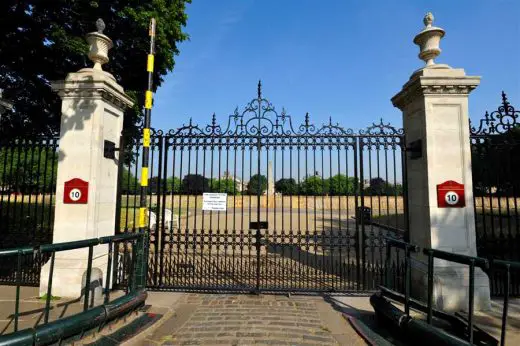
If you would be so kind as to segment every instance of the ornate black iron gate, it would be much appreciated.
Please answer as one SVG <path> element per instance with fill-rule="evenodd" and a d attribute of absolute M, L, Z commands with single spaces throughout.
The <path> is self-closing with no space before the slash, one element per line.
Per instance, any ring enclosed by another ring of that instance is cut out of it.
<path fill-rule="evenodd" d="M 331 121 L 320 127 L 311 124 L 307 113 L 302 125 L 294 128 L 290 116 L 283 109 L 279 114 L 269 101 L 262 97 L 260 83 L 257 96 L 241 111 L 237 109 L 229 116 L 225 128 L 218 125 L 214 114 L 210 125 L 202 128 L 190 122 L 176 130 L 154 132 L 152 138 L 149 196 L 151 209 L 149 220 L 150 240 L 148 286 L 158 289 L 182 289 L 263 291 L 357 291 L 374 289 L 381 281 L 385 270 L 383 236 L 403 237 L 406 228 L 403 171 L 403 132 L 381 122 L 359 132 L 343 128 Z M 136 225 L 137 195 L 137 166 L 124 168 L 121 184 L 121 231 L 132 231 Z M 226 210 L 216 211 L 202 209 L 205 193 L 225 193 Z M 139 147 L 132 154 L 139 158 Z M 394 265 L 393 270 L 397 276 L 399 269 Z"/>
<path fill-rule="evenodd" d="M 518 118 L 520 114 L 508 101 L 506 95 L 502 92 L 502 102 L 498 109 L 490 113 L 486 112 L 483 118 L 479 122 L 477 127 L 470 127 L 471 137 L 473 182 L 474 190 L 476 231 L 478 256 L 515 261 L 520 261 L 520 177 L 517 170 L 520 165 L 520 128 Z M 506 278 L 505 272 L 492 272 L 490 278 L 491 295 L 503 295 L 503 283 Z M 512 268 L 510 294 L 520 297 L 520 271 Z"/>

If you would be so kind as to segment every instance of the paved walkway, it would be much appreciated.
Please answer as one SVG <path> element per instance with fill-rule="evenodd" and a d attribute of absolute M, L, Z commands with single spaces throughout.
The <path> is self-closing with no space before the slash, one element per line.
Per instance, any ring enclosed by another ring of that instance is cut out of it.
<path fill-rule="evenodd" d="M 310 296 L 252 295 L 224 294 L 185 294 L 179 297 L 174 307 L 175 313 L 155 330 L 139 338 L 132 340 L 131 344 L 150 345 L 309 345 L 367 345 L 364 341 L 354 330 L 341 314 L 321 297 Z"/>
<path fill-rule="evenodd" d="M 39 298 L 38 287 L 21 287 L 20 294 L 19 319 L 18 330 L 29 328 L 33 328 L 44 323 L 45 307 L 46 303 L 45 299 Z M 14 323 L 15 319 L 14 315 L 15 307 L 16 287 L 0 285 L 0 335 L 7 334 L 14 332 Z M 83 311 L 83 300 L 77 299 L 67 299 L 53 299 L 50 303 L 49 322 L 76 314 Z M 122 292 L 114 292 L 111 296 L 115 298 L 122 295 Z"/>
<path fill-rule="evenodd" d="M 205 294 L 150 291 L 146 302 L 149 313 L 164 316 L 157 322 L 126 342 L 126 345 L 259 345 L 367 345 L 345 319 L 341 313 L 345 313 L 356 318 L 382 337 L 399 346 L 404 345 L 394 338 L 388 330 L 381 329 L 374 317 L 373 310 L 369 303 L 369 297 L 341 296 L 301 296 L 230 294 Z M 38 289 L 31 287 L 21 287 L 21 295 L 19 329 L 34 327 L 43 323 L 45 301 L 38 298 Z M 15 286 L 0 286 L 0 334 L 6 334 L 13 331 Z M 477 312 L 475 320 L 479 326 L 499 339 L 502 307 L 500 299 L 493 299 L 491 311 L 485 313 Z M 520 345 L 520 299 L 512 299 L 510 303 L 507 333 L 507 344 Z M 50 322 L 82 311 L 83 301 L 60 299 L 51 301 Z M 123 293 L 113 292 L 112 299 Z"/>

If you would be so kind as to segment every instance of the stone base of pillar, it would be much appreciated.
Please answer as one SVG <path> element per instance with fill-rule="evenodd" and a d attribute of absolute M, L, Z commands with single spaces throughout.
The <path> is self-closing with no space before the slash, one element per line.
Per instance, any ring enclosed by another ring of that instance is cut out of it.
<path fill-rule="evenodd" d="M 434 266 L 434 273 L 433 298 L 433 304 L 434 308 L 448 312 L 468 311 L 469 301 L 469 267 L 455 265 L 448 267 L 444 267 Z M 489 277 L 479 268 L 475 268 L 474 295 L 474 311 L 487 311 L 491 309 L 490 300 Z M 412 270 L 412 296 L 417 298 L 423 302 L 427 302 L 428 288 L 428 277 L 425 268 L 420 268 L 423 270 L 417 271 Z"/>
<path fill-rule="evenodd" d="M 77 299 L 83 297 L 85 293 L 87 268 L 87 257 L 81 259 L 75 258 L 67 258 L 60 253 L 61 256 L 56 255 L 53 273 L 51 295 L 62 298 L 73 299 Z M 106 279 L 106 273 L 108 262 L 108 255 L 102 255 L 93 259 L 89 290 L 89 298 L 91 307 L 103 304 L 103 295 Z M 43 296 L 47 294 L 50 267 L 51 263 L 50 260 L 41 268 L 40 279 L 39 297 Z"/>

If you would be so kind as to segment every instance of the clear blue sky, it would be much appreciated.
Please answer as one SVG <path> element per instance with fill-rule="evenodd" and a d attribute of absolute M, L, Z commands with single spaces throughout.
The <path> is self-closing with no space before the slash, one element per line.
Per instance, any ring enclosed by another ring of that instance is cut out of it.
<path fill-rule="evenodd" d="M 314 123 L 321 124 L 331 117 L 345 127 L 357 129 L 366 127 L 381 117 L 397 126 L 401 126 L 401 113 L 391 105 L 390 99 L 408 79 L 412 72 L 423 65 L 417 57 L 418 48 L 411 40 L 423 27 L 422 18 L 427 11 L 432 11 L 435 17 L 435 25 L 447 30 L 441 43 L 442 53 L 436 62 L 465 69 L 467 74 L 482 76 L 481 84 L 470 96 L 471 119 L 479 119 L 485 110 L 493 110 L 500 104 L 500 91 L 505 90 L 512 104 L 520 107 L 520 0 L 403 0 L 399 1 L 347 0 L 314 1 L 306 0 L 193 0 L 193 4 L 188 5 L 188 24 L 185 29 L 191 39 L 181 44 L 174 71 L 168 75 L 156 94 L 152 119 L 152 127 L 166 129 L 179 127 L 191 117 L 201 125 L 208 123 L 214 111 L 222 125 L 236 106 L 242 107 L 255 96 L 258 78 L 262 80 L 264 94 L 279 111 L 284 105 L 296 125 L 302 121 L 305 112 L 309 112 Z"/>

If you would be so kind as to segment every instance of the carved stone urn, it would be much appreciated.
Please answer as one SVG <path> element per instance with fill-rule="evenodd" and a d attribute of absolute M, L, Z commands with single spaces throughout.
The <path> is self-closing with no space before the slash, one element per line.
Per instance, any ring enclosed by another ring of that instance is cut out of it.
<path fill-rule="evenodd" d="M 420 48 L 419 58 L 426 63 L 426 68 L 434 67 L 435 63 L 434 60 L 441 52 L 440 46 L 440 42 L 441 38 L 445 35 L 445 31 L 441 28 L 432 26 L 434 18 L 431 12 L 428 12 L 425 16 L 423 20 L 425 27 L 420 33 L 416 35 L 413 42 L 419 46 Z"/>
<path fill-rule="evenodd" d="M 91 32 L 86 35 L 86 40 L 90 47 L 88 55 L 89 59 L 94 63 L 93 69 L 102 71 L 102 65 L 107 63 L 109 60 L 108 55 L 108 51 L 113 47 L 113 43 L 110 38 L 103 34 L 103 32 L 105 25 L 102 19 L 98 19 L 96 22 L 97 32 Z"/>

